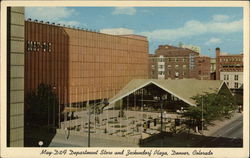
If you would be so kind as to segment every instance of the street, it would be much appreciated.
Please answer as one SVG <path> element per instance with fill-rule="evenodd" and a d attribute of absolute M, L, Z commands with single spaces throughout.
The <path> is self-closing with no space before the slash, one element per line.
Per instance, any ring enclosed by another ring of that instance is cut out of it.
<path fill-rule="evenodd" d="M 205 142 L 207 143 L 203 144 L 203 147 L 242 147 L 243 140 L 243 116 L 241 115 L 240 117 L 229 124 L 226 125 L 219 129 L 210 136 L 212 137 L 208 137 Z"/>

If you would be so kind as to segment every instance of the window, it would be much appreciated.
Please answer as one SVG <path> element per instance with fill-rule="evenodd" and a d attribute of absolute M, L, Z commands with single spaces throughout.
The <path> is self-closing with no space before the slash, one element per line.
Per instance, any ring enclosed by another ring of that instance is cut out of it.
<path fill-rule="evenodd" d="M 186 58 L 183 58 L 183 62 L 186 62 Z"/>
<path fill-rule="evenodd" d="M 175 76 L 178 77 L 179 76 L 179 72 L 175 72 Z"/>
<path fill-rule="evenodd" d="M 238 80 L 238 75 L 234 75 L 234 80 Z"/>
<path fill-rule="evenodd" d="M 178 58 L 175 58 L 175 62 L 178 62 Z"/>
<path fill-rule="evenodd" d="M 227 86 L 229 86 L 229 82 L 226 82 Z"/>
<path fill-rule="evenodd" d="M 224 75 L 224 80 L 229 80 L 229 75 Z"/>
<path fill-rule="evenodd" d="M 168 65 L 168 69 L 172 68 L 171 67 L 171 65 Z"/>
<path fill-rule="evenodd" d="M 239 84 L 238 86 L 238 82 L 235 82 L 234 84 L 234 88 L 238 88 Z"/>
<path fill-rule="evenodd" d="M 171 58 L 168 58 L 168 61 L 171 62 Z"/>
<path fill-rule="evenodd" d="M 179 67 L 179 65 L 175 65 L 175 69 L 178 69 Z"/>
<path fill-rule="evenodd" d="M 158 71 L 160 72 L 157 74 L 162 75 L 165 73 L 163 71 Z"/>
<path fill-rule="evenodd" d="M 187 65 L 183 65 L 183 69 L 186 69 L 187 67 Z"/>
<path fill-rule="evenodd" d="M 155 69 L 155 65 L 151 65 L 152 69 Z"/>
<path fill-rule="evenodd" d="M 199 70 L 198 74 L 201 75 L 201 70 Z"/>
<path fill-rule="evenodd" d="M 158 68 L 162 69 L 163 67 L 163 65 L 158 65 Z"/>
<path fill-rule="evenodd" d="M 187 73 L 183 71 L 183 76 L 187 75 L 185 74 Z"/>
<path fill-rule="evenodd" d="M 171 75 L 171 71 L 168 71 L 168 74 Z"/>

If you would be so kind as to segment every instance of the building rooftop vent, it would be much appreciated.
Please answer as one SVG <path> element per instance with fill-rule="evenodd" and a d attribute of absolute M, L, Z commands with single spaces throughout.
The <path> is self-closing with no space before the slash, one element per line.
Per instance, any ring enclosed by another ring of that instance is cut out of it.
<path fill-rule="evenodd" d="M 52 24 L 53 25 L 55 25 L 54 21 Z"/>
<path fill-rule="evenodd" d="M 60 26 L 60 23 L 56 24 L 59 26 Z"/>
<path fill-rule="evenodd" d="M 46 23 L 47 24 L 49 24 L 48 20 Z"/>
<path fill-rule="evenodd" d="M 40 23 L 43 23 L 43 21 L 40 21 Z"/>
<path fill-rule="evenodd" d="M 31 21 L 33 19 L 29 18 L 28 17 L 28 21 Z"/>
<path fill-rule="evenodd" d="M 38 22 L 38 20 L 36 19 L 33 21 Z"/>

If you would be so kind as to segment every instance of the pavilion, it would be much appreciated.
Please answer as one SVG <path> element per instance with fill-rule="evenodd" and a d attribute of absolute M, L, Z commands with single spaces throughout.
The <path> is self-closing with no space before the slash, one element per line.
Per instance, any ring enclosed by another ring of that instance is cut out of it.
<path fill-rule="evenodd" d="M 196 102 L 193 97 L 207 93 L 219 93 L 223 90 L 227 91 L 231 94 L 230 90 L 224 81 L 218 80 L 205 80 L 189 79 L 173 80 L 151 79 L 135 79 L 131 81 L 121 90 L 112 98 L 109 99 L 109 105 L 103 109 L 106 110 L 115 108 L 132 109 L 136 110 L 145 109 L 159 109 L 159 102 L 153 99 L 157 96 L 162 98 L 164 106 L 164 109 L 171 109 L 175 111 L 181 107 L 196 106 Z"/>

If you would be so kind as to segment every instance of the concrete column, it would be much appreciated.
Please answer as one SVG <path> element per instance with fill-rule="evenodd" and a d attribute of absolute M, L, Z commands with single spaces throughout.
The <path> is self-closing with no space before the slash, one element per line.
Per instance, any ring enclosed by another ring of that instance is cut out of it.
<path fill-rule="evenodd" d="M 7 10 L 8 18 L 7 27 L 8 31 L 7 36 L 7 59 L 8 69 L 7 73 L 8 77 L 7 84 L 8 95 L 7 102 L 7 146 L 12 147 L 20 147 L 24 146 L 24 7 L 9 7 Z"/>

